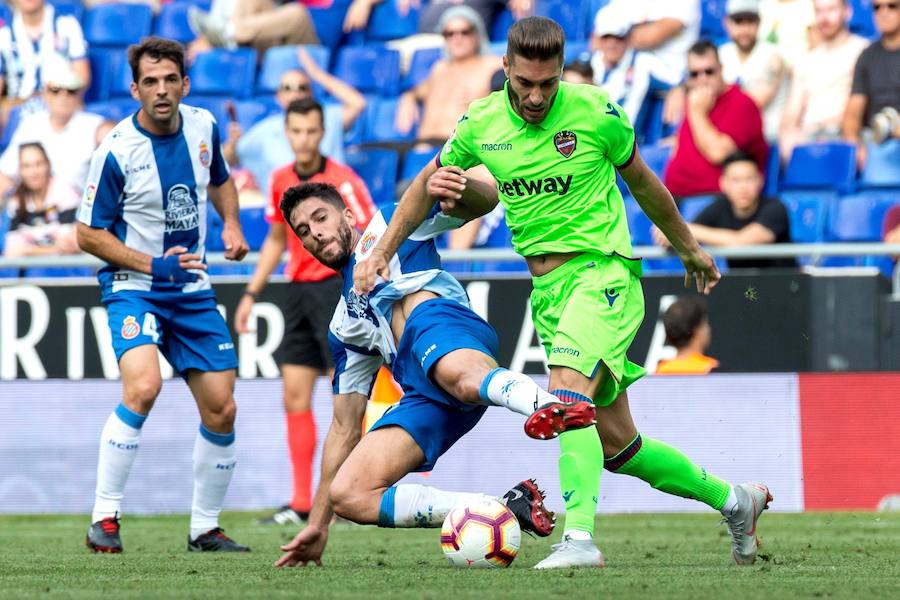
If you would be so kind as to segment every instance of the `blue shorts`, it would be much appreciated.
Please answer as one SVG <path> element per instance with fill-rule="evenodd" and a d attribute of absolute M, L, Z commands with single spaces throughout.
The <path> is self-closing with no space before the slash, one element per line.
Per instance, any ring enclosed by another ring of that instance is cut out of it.
<path fill-rule="evenodd" d="M 398 403 L 392 406 L 372 428 L 373 430 L 389 426 L 399 426 L 410 434 L 425 454 L 425 460 L 415 471 L 431 471 L 438 458 L 479 421 L 487 407 L 462 403 L 440 388 L 431 378 L 431 370 L 440 358 L 457 349 L 475 349 L 496 359 L 499 345 L 496 333 L 490 325 L 469 309 L 454 301 L 439 298 L 424 302 L 417 306 L 408 317 L 393 366 L 393 375 L 404 391 L 404 395 Z"/>
<path fill-rule="evenodd" d="M 176 371 L 184 378 L 188 369 L 195 369 L 205 372 L 235 369 L 238 364 L 233 342 L 225 322 L 218 310 L 215 295 L 211 290 L 187 294 L 180 292 L 145 292 L 123 291 L 105 296 L 113 347 L 118 361 L 127 350 L 144 345 L 155 344 Z"/>

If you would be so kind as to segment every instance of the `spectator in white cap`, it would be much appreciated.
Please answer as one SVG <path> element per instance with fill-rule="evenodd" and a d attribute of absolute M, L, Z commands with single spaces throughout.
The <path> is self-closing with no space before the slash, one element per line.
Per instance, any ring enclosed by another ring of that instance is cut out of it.
<path fill-rule="evenodd" d="M 47 108 L 25 116 L 20 122 L 13 135 L 7 148 L 0 157 L 0 197 L 4 196 L 17 182 L 19 170 L 19 146 L 29 142 L 37 142 L 46 150 L 54 178 L 69 184 L 80 193 L 84 185 L 92 152 L 113 125 L 98 114 L 83 112 L 81 98 L 84 89 L 84 81 L 64 59 L 57 59 L 43 67 L 44 83 L 42 95 Z"/>
<path fill-rule="evenodd" d="M 628 46 L 627 39 L 630 25 L 622 11 L 615 5 L 609 5 L 598 11 L 595 17 L 591 46 L 593 53 L 591 63 L 594 73 L 594 83 L 604 88 L 612 99 L 623 107 L 632 121 L 636 120 L 643 98 L 643 94 L 632 93 L 636 72 L 641 62 L 639 53 Z M 649 80 L 649 74 L 645 68 L 637 76 Z"/>
<path fill-rule="evenodd" d="M 728 0 L 726 7 L 725 28 L 731 40 L 720 47 L 719 54 L 725 83 L 736 84 L 752 98 L 762 113 L 766 140 L 773 141 L 777 139 L 782 116 L 788 93 L 788 79 L 784 62 L 773 44 L 758 39 L 760 21 L 759 0 Z"/>
<path fill-rule="evenodd" d="M 18 0 L 12 4 L 14 10 L 11 22 L 0 28 L 0 76 L 2 80 L 0 94 L 10 100 L 13 104 L 27 100 L 40 91 L 44 80 L 43 72 L 48 62 L 60 55 L 72 63 L 72 68 L 86 86 L 90 81 L 90 68 L 87 56 L 87 48 L 79 21 L 73 16 L 56 14 L 53 5 L 42 0 Z M 5 124 L 6 118 L 5 111 L 2 119 Z"/>

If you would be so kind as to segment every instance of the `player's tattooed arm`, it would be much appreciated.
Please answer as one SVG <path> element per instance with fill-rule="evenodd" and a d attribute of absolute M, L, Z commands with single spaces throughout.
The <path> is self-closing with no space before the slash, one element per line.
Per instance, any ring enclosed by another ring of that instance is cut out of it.
<path fill-rule="evenodd" d="M 333 402 L 333 419 L 324 443 L 319 483 L 310 513 L 308 524 L 292 541 L 280 548 L 286 553 L 274 563 L 276 567 L 293 566 L 305 566 L 309 561 L 321 566 L 321 556 L 327 543 L 328 529 L 334 513 L 329 496 L 331 483 L 342 465 L 359 442 L 368 398 L 364 394 L 351 393 L 335 395 Z"/>

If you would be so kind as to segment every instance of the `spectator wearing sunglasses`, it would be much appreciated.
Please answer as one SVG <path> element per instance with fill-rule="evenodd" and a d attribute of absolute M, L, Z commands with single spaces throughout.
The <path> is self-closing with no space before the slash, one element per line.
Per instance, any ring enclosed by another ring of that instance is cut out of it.
<path fill-rule="evenodd" d="M 473 100 L 486 96 L 491 92 L 491 77 L 503 65 L 500 57 L 484 53 L 487 46 L 487 37 L 484 23 L 476 11 L 466 6 L 456 6 L 443 13 L 437 30 L 445 39 L 445 58 L 435 63 L 428 78 L 417 86 L 401 95 L 395 119 L 395 126 L 400 133 L 407 133 L 418 123 L 417 141 L 437 146 L 441 144 L 451 136 L 458 120 Z"/>
<path fill-rule="evenodd" d="M 730 40 L 718 49 L 725 82 L 736 84 L 755 101 L 763 116 L 764 132 L 767 140 L 777 140 L 781 120 L 788 93 L 788 83 L 785 64 L 776 47 L 769 42 L 758 39 L 760 25 L 759 0 L 729 0 L 726 5 L 725 27 Z"/>
<path fill-rule="evenodd" d="M 755 160 L 760 171 L 764 173 L 769 150 L 763 134 L 762 117 L 753 99 L 736 86 L 725 84 L 716 47 L 710 41 L 702 40 L 695 43 L 688 52 L 687 65 L 688 75 L 687 82 L 686 113 L 677 131 L 677 146 L 665 172 L 665 184 L 676 197 L 720 192 L 719 182 L 722 171 L 722 162 L 739 149 L 749 153 Z"/>
<path fill-rule="evenodd" d="M 861 53 L 869 44 L 867 40 L 849 32 L 848 25 L 851 15 L 851 8 L 846 0 L 814 0 L 815 33 L 820 42 L 799 60 L 795 66 L 791 90 L 784 114 L 779 141 L 779 147 L 783 161 L 787 163 L 796 145 L 819 141 L 834 140 L 840 137 L 842 121 L 850 94 L 855 64 Z"/>
<path fill-rule="evenodd" d="M 844 116 L 842 126 L 843 138 L 858 145 L 857 157 L 860 167 L 864 166 L 867 155 L 867 147 L 863 140 L 868 137 L 878 145 L 890 139 L 900 138 L 900 0 L 874 0 L 875 25 L 881 35 L 880 39 L 872 43 L 860 56 L 855 67 L 851 93 Z"/>
<path fill-rule="evenodd" d="M 366 107 L 366 99 L 355 88 L 328 73 L 318 66 L 301 46 L 297 52 L 302 70 L 289 70 L 282 74 L 274 100 L 282 110 L 259 121 L 244 133 L 237 122 L 229 123 L 227 141 L 223 146 L 223 155 L 231 166 L 243 166 L 252 173 L 258 187 L 265 197 L 269 197 L 271 173 L 277 168 L 293 160 L 294 154 L 284 133 L 285 115 L 283 111 L 294 101 L 313 97 L 312 83 L 316 83 L 340 103 L 323 104 L 325 132 L 320 145 L 321 154 L 338 162 L 344 162 L 343 135 L 354 123 Z"/>
<path fill-rule="evenodd" d="M 84 90 L 84 82 L 68 63 L 61 59 L 44 68 L 44 86 L 42 96 L 47 108 L 28 115 L 21 120 L 10 141 L 9 145 L 0 157 L 0 198 L 18 183 L 19 163 L 19 147 L 25 143 L 37 142 L 46 150 L 52 170 L 54 180 L 67 183 L 80 193 L 84 186 L 92 153 L 113 124 L 99 115 L 83 111 L 81 96 Z"/>

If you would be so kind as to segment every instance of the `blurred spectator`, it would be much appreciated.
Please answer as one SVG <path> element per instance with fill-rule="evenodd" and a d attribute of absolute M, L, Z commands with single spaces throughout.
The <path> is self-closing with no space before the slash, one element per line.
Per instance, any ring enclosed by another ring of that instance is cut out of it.
<path fill-rule="evenodd" d="M 167 3 L 171 0 L 81 0 L 81 2 L 87 9 L 104 4 L 141 4 L 149 6 L 152 10 L 154 14 L 158 13 L 163 3 Z"/>
<path fill-rule="evenodd" d="M 75 253 L 79 251 L 75 236 L 75 218 L 81 195 L 66 182 L 51 176 L 51 166 L 43 146 L 39 143 L 29 142 L 18 147 L 19 183 L 13 194 L 7 207 L 10 221 L 9 230 L 5 237 L 4 256 L 10 257 Z"/>
<path fill-rule="evenodd" d="M 885 243 L 890 244 L 900 244 L 900 205 L 893 205 L 886 213 L 883 221 L 882 232 L 882 238 Z M 893 259 L 896 263 L 899 257 L 894 255 Z"/>
<path fill-rule="evenodd" d="M 337 161 L 343 161 L 343 133 L 352 126 L 365 108 L 366 100 L 356 89 L 321 69 L 303 48 L 298 48 L 298 59 L 305 72 L 297 70 L 286 71 L 282 76 L 274 99 L 282 109 L 286 109 L 293 101 L 312 97 L 312 81 L 316 82 L 332 97 L 341 104 L 330 103 L 324 106 L 324 119 L 325 131 L 320 148 L 322 154 Z M 223 155 L 230 165 L 246 167 L 252 173 L 260 190 L 268 198 L 271 172 L 279 166 L 291 161 L 294 155 L 285 135 L 285 112 L 269 116 L 256 123 L 245 134 L 236 122 L 229 124 L 227 141 L 223 146 Z"/>
<path fill-rule="evenodd" d="M 446 58 L 435 63 L 428 78 L 417 86 L 401 95 L 396 114 L 395 126 L 400 133 L 408 133 L 420 121 L 417 137 L 419 141 L 439 146 L 452 135 L 457 121 L 473 100 L 486 96 L 490 91 L 491 77 L 503 63 L 501 57 L 484 54 L 488 42 L 484 24 L 477 12 L 466 6 L 456 6 L 442 13 L 439 30 L 445 40 Z M 420 102 L 422 107 L 420 120 Z"/>
<path fill-rule="evenodd" d="M 659 361 L 655 374 L 664 375 L 702 375 L 707 374 L 719 366 L 719 361 L 704 355 L 711 343 L 711 330 L 708 320 L 708 313 L 705 299 L 698 296 L 683 296 L 674 301 L 665 312 L 662 318 L 666 336 L 666 343 L 676 348 L 677 352 L 675 359 Z"/>
<path fill-rule="evenodd" d="M 8 99 L 1 119 L 5 124 L 9 105 L 28 100 L 41 89 L 44 77 L 43 70 L 51 62 L 61 57 L 71 63 L 72 68 L 86 87 L 90 84 L 90 71 L 86 44 L 79 21 L 74 16 L 56 15 L 54 7 L 43 0 L 17 0 L 14 4 L 12 21 L 0 28 L 0 74 L 3 78 L 1 95 Z"/>
<path fill-rule="evenodd" d="M 789 158 L 795 145 L 809 142 L 839 138 L 841 123 L 850 93 L 854 66 L 859 56 L 868 44 L 864 38 L 850 33 L 847 26 L 852 12 L 845 0 L 814 0 L 816 31 L 821 40 L 816 46 L 798 60 L 794 70 L 792 86 L 784 114 L 779 141 L 780 152 L 785 163 Z"/>
<path fill-rule="evenodd" d="M 213 0 L 209 13 L 194 7 L 190 9 L 188 15 L 192 30 L 199 38 L 189 45 L 188 55 L 192 57 L 212 47 L 235 48 L 239 46 L 251 47 L 261 52 L 271 47 L 282 45 L 318 44 L 319 40 L 313 22 L 303 0 L 280 3 L 273 0 Z"/>
<path fill-rule="evenodd" d="M 724 80 L 728 83 L 737 83 L 745 93 L 751 97 L 762 112 L 765 138 L 773 141 L 777 139 L 788 91 L 788 80 L 784 63 L 773 44 L 758 39 L 760 18 L 759 13 L 759 0 L 729 0 L 726 7 L 725 27 L 731 41 L 719 47 L 719 55 L 722 65 Z"/>
<path fill-rule="evenodd" d="M 726 158 L 738 150 L 745 150 L 755 159 L 760 170 L 764 171 L 768 155 L 768 147 L 763 136 L 761 115 L 754 101 L 736 86 L 725 84 L 716 48 L 710 41 L 700 41 L 693 45 L 688 53 L 687 106 L 686 114 L 677 132 L 677 147 L 665 171 L 665 184 L 676 197 L 717 192 L 722 171 L 721 165 Z"/>
<path fill-rule="evenodd" d="M 453 7 L 463 5 L 471 8 L 477 12 L 486 27 L 490 27 L 498 15 L 507 7 L 516 19 L 530 15 L 534 4 L 533 0 L 433 0 L 429 2 L 421 0 L 388 0 L 396 3 L 399 14 L 406 15 L 411 7 L 422 8 L 418 28 L 421 33 L 431 33 L 437 30 L 445 12 Z M 372 9 L 385 0 L 353 0 L 345 16 L 343 28 L 345 32 L 366 29 Z"/>
<path fill-rule="evenodd" d="M 791 243 L 787 208 L 778 199 L 767 199 L 760 197 L 765 182 L 754 157 L 745 152 L 735 152 L 724 161 L 720 184 L 722 194 L 702 211 L 689 226 L 698 243 L 714 246 L 734 246 Z M 762 258 L 740 259 L 729 258 L 727 262 L 730 269 L 746 268 L 797 267 L 794 258 Z M 653 231 L 655 241 L 665 247 L 669 246 L 667 241 L 655 227 Z"/>
<path fill-rule="evenodd" d="M 873 142 L 881 143 L 892 137 L 900 137 L 900 119 L 897 114 L 900 109 L 900 0 L 875 0 L 873 7 L 875 14 L 875 25 L 882 36 L 862 52 L 856 64 L 850 96 L 844 116 L 842 130 L 844 138 L 858 146 L 857 162 L 863 167 L 866 159 L 866 147 L 862 135 L 864 128 L 870 128 Z"/>
<path fill-rule="evenodd" d="M 562 80 L 569 83 L 582 84 L 594 84 L 594 72 L 590 62 L 586 60 L 579 58 L 565 65 L 562 74 Z"/>
<path fill-rule="evenodd" d="M 633 122 L 637 119 L 644 96 L 632 93 L 636 70 L 643 67 L 642 56 L 627 45 L 627 37 L 630 26 L 621 11 L 612 5 L 608 5 L 596 13 L 591 43 L 593 54 L 591 62 L 594 74 L 594 83 L 604 88 L 614 102 L 620 104 Z M 646 74 L 637 76 L 646 78 Z"/>
<path fill-rule="evenodd" d="M 816 35 L 814 30 L 815 18 L 813 7 L 813 0 L 761 0 L 759 12 L 761 19 L 759 33 L 760 39 L 775 45 L 780 55 L 784 60 L 789 70 L 793 68 L 799 58 L 806 54 L 815 41 Z"/>
<path fill-rule="evenodd" d="M 92 152 L 113 125 L 102 116 L 82 111 L 81 96 L 84 89 L 83 80 L 66 63 L 58 62 L 56 68 L 45 70 L 43 98 L 47 108 L 26 116 L 21 120 L 10 141 L 9 145 L 0 157 L 0 198 L 15 185 L 18 172 L 19 147 L 28 142 L 39 142 L 47 152 L 54 179 L 67 183 L 80 192 L 84 187 Z"/>

